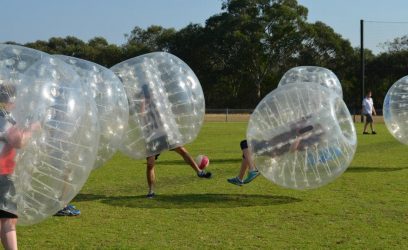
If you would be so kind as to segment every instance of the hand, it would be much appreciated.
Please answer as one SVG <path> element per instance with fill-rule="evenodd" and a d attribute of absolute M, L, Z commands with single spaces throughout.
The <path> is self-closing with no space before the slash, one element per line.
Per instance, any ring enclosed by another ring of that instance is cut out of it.
<path fill-rule="evenodd" d="M 13 126 L 7 130 L 6 135 L 6 139 L 7 141 L 12 147 L 17 148 L 21 148 L 23 145 L 23 141 L 24 133 L 21 129 L 14 125 L 15 126 Z"/>
<path fill-rule="evenodd" d="M 301 138 L 297 136 L 294 140 L 290 147 L 289 151 L 291 152 L 295 152 L 298 148 L 301 140 Z"/>
<path fill-rule="evenodd" d="M 30 130 L 33 131 L 37 131 L 41 129 L 41 126 L 40 121 L 39 123 L 38 121 L 30 125 Z"/>

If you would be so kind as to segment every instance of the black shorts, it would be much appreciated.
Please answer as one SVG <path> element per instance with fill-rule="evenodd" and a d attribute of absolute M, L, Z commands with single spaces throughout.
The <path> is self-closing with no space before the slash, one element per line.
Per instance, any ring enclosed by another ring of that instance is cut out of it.
<path fill-rule="evenodd" d="M 161 152 L 169 148 L 169 145 L 167 135 L 163 135 L 161 136 L 151 140 L 146 143 L 146 154 L 150 156 L 157 156 L 156 159 L 157 159 L 159 152 Z"/>
<path fill-rule="evenodd" d="M 18 218 L 18 216 L 12 213 L 2 210 L 0 210 L 0 218 Z"/>
<path fill-rule="evenodd" d="M 0 175 L 0 206 L 3 208 L 7 208 L 7 210 L 12 211 L 17 211 L 17 204 L 11 200 L 9 196 L 14 196 L 15 194 L 15 188 L 13 183 L 9 175 Z M 0 210 L 0 218 L 17 218 L 17 215 L 14 214 L 10 212 L 8 212 L 4 210 Z"/>
<path fill-rule="evenodd" d="M 243 140 L 240 142 L 240 146 L 241 150 L 247 149 L 248 147 L 247 140 Z M 243 153 L 242 158 L 246 159 L 245 158 L 244 154 Z"/>
<path fill-rule="evenodd" d="M 369 123 L 373 122 L 373 120 L 372 115 L 368 114 L 364 114 L 364 115 L 366 118 L 366 122 Z"/>
<path fill-rule="evenodd" d="M 241 150 L 247 149 L 248 147 L 247 140 L 242 140 L 240 143 Z"/>

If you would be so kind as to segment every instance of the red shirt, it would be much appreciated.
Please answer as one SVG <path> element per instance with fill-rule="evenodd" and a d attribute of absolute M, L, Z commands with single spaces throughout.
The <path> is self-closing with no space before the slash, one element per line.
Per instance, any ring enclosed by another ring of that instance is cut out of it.
<path fill-rule="evenodd" d="M 11 146 L 11 145 L 6 143 L 3 148 L 0 154 L 0 175 L 5 175 L 12 174 L 14 170 L 14 168 L 16 164 L 14 160 L 14 159 L 16 155 L 16 149 Z"/>
<path fill-rule="evenodd" d="M 5 175 L 12 174 L 14 170 L 16 164 L 14 159 L 16 155 L 16 149 L 10 144 L 4 141 L 1 141 L 0 143 L 3 143 L 0 154 L 0 175 Z M 0 131 L 5 132 L 9 130 L 15 123 L 14 119 L 10 116 L 4 113 L 0 113 Z"/>

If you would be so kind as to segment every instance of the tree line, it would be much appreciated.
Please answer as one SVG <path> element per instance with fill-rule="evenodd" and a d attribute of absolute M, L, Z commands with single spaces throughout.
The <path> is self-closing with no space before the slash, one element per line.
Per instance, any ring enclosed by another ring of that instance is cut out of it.
<path fill-rule="evenodd" d="M 295 66 L 310 65 L 325 67 L 333 71 L 342 83 L 344 99 L 352 112 L 360 108 L 362 95 L 360 71 L 360 50 L 351 46 L 350 42 L 337 33 L 332 28 L 320 21 L 313 23 L 307 21 L 308 9 L 293 0 L 223 0 L 220 12 L 208 18 L 204 25 L 191 23 L 180 30 L 153 25 L 145 29 L 135 26 L 125 37 L 126 41 L 123 45 L 109 44 L 104 37 L 96 37 L 86 42 L 72 36 L 51 38 L 47 41 L 36 41 L 22 45 L 52 54 L 62 54 L 76 57 L 95 62 L 108 68 L 124 60 L 154 51 L 166 51 L 179 57 L 191 67 L 201 82 L 205 95 L 207 108 L 254 108 L 263 97 L 276 87 L 280 79 L 286 71 Z M 375 56 L 370 50 L 365 49 L 366 66 L 365 70 L 366 88 L 372 90 L 377 109 L 382 106 L 382 101 L 389 87 L 400 78 L 408 74 L 408 37 L 404 36 L 384 44 L 387 51 Z"/>

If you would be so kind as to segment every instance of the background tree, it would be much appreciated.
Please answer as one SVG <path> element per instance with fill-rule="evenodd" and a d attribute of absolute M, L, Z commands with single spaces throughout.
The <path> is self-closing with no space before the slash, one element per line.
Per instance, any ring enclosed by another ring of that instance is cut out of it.
<path fill-rule="evenodd" d="M 254 108 L 263 97 L 276 87 L 283 74 L 292 67 L 305 65 L 326 67 L 334 72 L 342 83 L 344 98 L 352 112 L 361 108 L 361 95 L 359 49 L 351 47 L 350 42 L 344 39 L 331 28 L 322 22 L 308 23 L 307 18 L 308 10 L 295 0 L 223 0 L 220 12 L 208 18 L 204 25 L 191 23 L 180 30 L 153 25 L 145 29 L 135 26 L 129 34 L 125 34 L 126 43 L 120 46 L 109 43 L 104 37 L 95 37 L 86 42 L 72 36 L 51 38 L 47 41 L 40 41 L 24 44 L 26 46 L 52 54 L 62 54 L 85 59 L 109 67 L 124 60 L 154 51 L 167 51 L 179 57 L 189 65 L 198 77 L 203 87 L 208 108 Z M 386 51 L 376 56 L 369 50 L 365 49 L 366 69 L 366 88 L 373 91 L 377 107 L 381 107 L 383 97 L 391 84 L 408 73 L 408 34 L 383 44 Z"/>
<path fill-rule="evenodd" d="M 210 17 L 206 22 L 205 34 L 208 50 L 206 65 L 211 68 L 207 71 L 216 76 L 217 81 L 211 84 L 212 93 L 216 93 L 214 100 L 219 98 L 218 94 L 224 96 L 222 99 L 226 106 L 234 107 L 254 107 L 264 95 L 276 86 L 276 73 L 282 64 L 287 62 L 288 55 L 297 54 L 293 51 L 301 37 L 299 31 L 305 20 L 307 12 L 306 8 L 299 6 L 295 0 L 228 0 L 223 2 L 222 13 Z"/>
<path fill-rule="evenodd" d="M 360 96 L 356 85 L 359 81 L 359 51 L 352 48 L 350 42 L 344 39 L 330 27 L 321 22 L 311 23 L 306 24 L 302 33 L 303 35 L 302 48 L 300 51 L 297 63 L 301 65 L 314 65 L 328 68 L 334 72 L 342 83 L 343 93 L 345 101 L 350 104 L 357 105 L 356 100 L 359 103 Z"/>
<path fill-rule="evenodd" d="M 166 29 L 160 26 L 152 25 L 145 30 L 137 26 L 132 30 L 130 34 L 126 34 L 125 36 L 127 39 L 127 44 L 139 44 L 145 46 L 147 50 L 154 51 L 168 51 L 169 47 L 169 42 L 176 32 L 174 28 Z"/>

